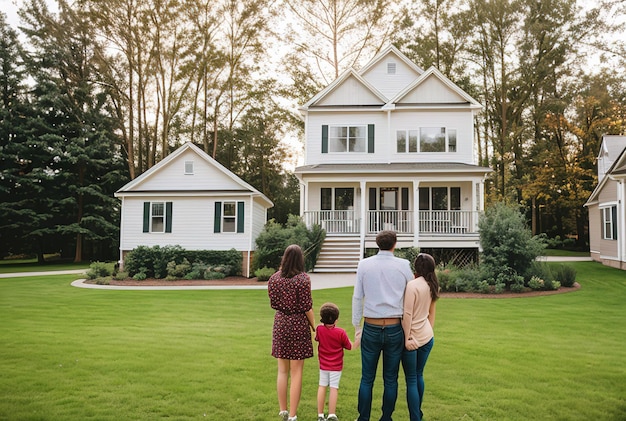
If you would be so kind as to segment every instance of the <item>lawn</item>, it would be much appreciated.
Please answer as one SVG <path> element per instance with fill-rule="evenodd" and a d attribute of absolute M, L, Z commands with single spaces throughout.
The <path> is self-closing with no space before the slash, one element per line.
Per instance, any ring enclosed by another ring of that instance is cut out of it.
<path fill-rule="evenodd" d="M 205 419 L 274 420 L 278 411 L 275 391 L 276 361 L 269 355 L 273 314 L 264 290 L 124 291 L 84 289 L 70 287 L 73 275 L 57 275 L 34 278 L 0 278 L 0 420 L 104 420 Z M 535 298 L 492 299 L 442 299 L 438 305 L 435 346 L 426 369 L 426 395 L 423 407 L 426 421 L 475 420 L 592 420 L 615 421 L 626 419 L 626 274 L 590 261 L 576 263 L 580 291 Z M 356 419 L 356 400 L 360 371 L 359 351 L 347 352 L 337 411 L 340 421 Z M 303 421 L 316 418 L 317 362 L 313 358 L 305 364 L 304 389 L 298 417 Z M 315 307 L 332 300 L 343 310 L 339 322 L 352 335 L 350 324 L 351 288 L 314 291 Z M 409 419 L 402 386 L 394 419 Z M 377 382 L 372 420 L 380 415 L 381 382 Z"/>

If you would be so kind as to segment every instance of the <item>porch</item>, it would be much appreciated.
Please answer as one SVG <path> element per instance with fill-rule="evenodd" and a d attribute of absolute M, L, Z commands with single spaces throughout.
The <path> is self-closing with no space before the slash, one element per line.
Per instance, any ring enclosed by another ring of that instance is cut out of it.
<path fill-rule="evenodd" d="M 320 211 L 305 211 L 303 216 L 305 224 L 309 227 L 319 225 L 326 230 L 327 236 L 342 235 L 359 235 L 363 233 L 367 236 L 374 235 L 383 230 L 395 230 L 399 236 L 411 235 L 413 236 L 444 235 L 478 234 L 478 217 L 483 212 L 460 210 L 421 210 L 417 212 L 406 210 L 372 210 L 366 211 L 365 224 L 362 225 L 361 217 L 355 210 L 322 210 Z"/>

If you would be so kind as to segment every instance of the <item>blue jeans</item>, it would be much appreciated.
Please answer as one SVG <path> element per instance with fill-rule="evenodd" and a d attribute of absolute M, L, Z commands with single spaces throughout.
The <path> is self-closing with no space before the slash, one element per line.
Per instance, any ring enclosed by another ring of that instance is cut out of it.
<path fill-rule="evenodd" d="M 359 416 L 358 421 L 370 421 L 373 385 L 376 377 L 377 368 L 381 353 L 383 357 L 383 371 L 382 371 L 384 387 L 382 403 L 382 412 L 381 421 L 392 421 L 391 417 L 394 410 L 398 392 L 398 373 L 404 347 L 404 335 L 401 324 L 386 326 L 378 326 L 365 323 L 363 327 L 361 342 L 361 351 L 362 373 L 358 398 L 358 408 Z"/>
<path fill-rule="evenodd" d="M 424 383 L 423 372 L 429 355 L 434 343 L 434 337 L 431 340 L 416 350 L 409 351 L 405 349 L 402 358 L 402 363 L 406 381 L 407 393 L 407 401 L 410 417 L 410 421 L 421 421 L 423 414 L 421 408 L 424 392 Z"/>

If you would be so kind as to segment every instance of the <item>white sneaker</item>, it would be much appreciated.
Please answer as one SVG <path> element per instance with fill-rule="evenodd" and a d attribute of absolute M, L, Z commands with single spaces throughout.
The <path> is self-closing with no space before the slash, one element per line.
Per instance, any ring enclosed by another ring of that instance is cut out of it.
<path fill-rule="evenodd" d="M 317 421 L 325 421 L 327 420 L 323 417 L 325 416 L 318 416 L 318 417 Z"/>
<path fill-rule="evenodd" d="M 283 410 L 281 411 L 280 411 L 278 415 L 279 415 L 280 421 L 287 421 L 289 416 L 289 412 L 287 410 Z"/>
<path fill-rule="evenodd" d="M 331 416 L 330 414 L 326 420 L 327 421 L 338 421 L 338 419 L 336 415 L 332 414 Z"/>
<path fill-rule="evenodd" d="M 286 421 L 297 421 L 297 416 L 292 416 L 294 417 L 288 417 L 288 420 Z"/>

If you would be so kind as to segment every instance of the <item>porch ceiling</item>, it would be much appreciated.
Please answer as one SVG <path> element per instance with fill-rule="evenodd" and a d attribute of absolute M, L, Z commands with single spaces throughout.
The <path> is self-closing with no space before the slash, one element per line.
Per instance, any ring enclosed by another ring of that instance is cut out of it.
<path fill-rule="evenodd" d="M 351 174 L 362 173 L 366 174 L 379 173 L 383 173 L 387 174 L 391 173 L 404 174 L 408 173 L 417 174 L 423 173 L 427 174 L 438 173 L 470 173 L 483 175 L 492 171 L 490 168 L 474 165 L 462 163 L 454 163 L 421 162 L 417 163 L 368 163 L 320 164 L 300 166 L 295 169 L 295 174 L 335 174 L 344 173 Z"/>

